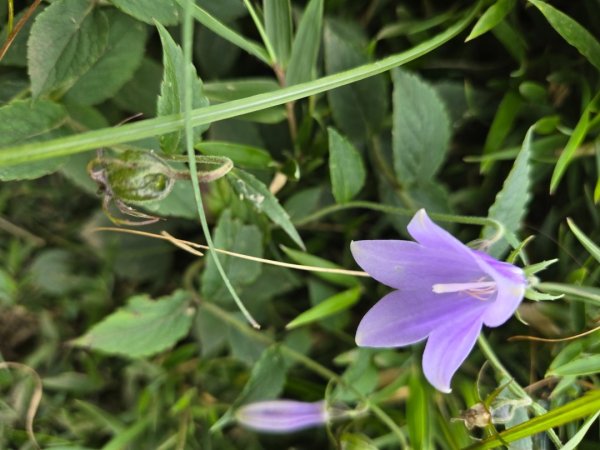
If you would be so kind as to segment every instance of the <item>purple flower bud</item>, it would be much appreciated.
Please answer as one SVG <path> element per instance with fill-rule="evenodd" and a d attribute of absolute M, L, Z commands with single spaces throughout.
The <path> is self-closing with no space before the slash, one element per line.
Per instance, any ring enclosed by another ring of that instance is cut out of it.
<path fill-rule="evenodd" d="M 526 277 L 521 269 L 511 264 L 499 261 L 482 252 L 469 248 L 431 221 L 422 208 L 415 215 L 407 227 L 410 234 L 417 242 L 396 240 L 375 240 L 359 241 L 351 243 L 351 251 L 359 266 L 380 282 L 396 289 L 381 299 L 363 318 L 357 329 L 356 343 L 364 347 L 401 347 L 427 339 L 423 360 L 423 371 L 430 383 L 440 391 L 450 393 L 451 378 L 470 353 L 484 324 L 490 327 L 500 326 L 511 317 L 523 298 L 526 287 Z"/>
<path fill-rule="evenodd" d="M 324 401 L 312 403 L 289 400 L 274 400 L 247 404 L 239 408 L 235 414 L 238 422 L 244 426 L 255 430 L 274 433 L 280 433 L 291 432 L 315 426 L 324 425 L 329 419 L 329 414 Z"/>

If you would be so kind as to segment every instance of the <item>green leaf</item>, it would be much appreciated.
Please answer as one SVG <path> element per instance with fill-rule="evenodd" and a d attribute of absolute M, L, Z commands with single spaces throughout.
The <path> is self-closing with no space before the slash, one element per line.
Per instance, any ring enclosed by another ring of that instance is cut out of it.
<path fill-rule="evenodd" d="M 525 60 L 527 56 L 527 44 L 525 39 L 521 33 L 507 21 L 501 21 L 493 28 L 492 32 L 505 48 L 510 55 L 523 67 L 526 62 Z"/>
<path fill-rule="evenodd" d="M 531 170 L 530 163 L 532 141 L 533 137 L 534 127 L 531 127 L 528 131 L 523 142 L 521 150 L 518 155 L 509 174 L 505 180 L 502 189 L 497 195 L 493 205 L 490 208 L 488 212 L 488 218 L 496 220 L 503 224 L 508 232 L 515 233 L 520 229 L 522 221 L 526 214 L 528 205 L 530 198 L 530 174 Z M 490 247 L 489 252 L 492 256 L 497 257 L 501 256 L 509 247 L 508 241 L 504 237 Z M 493 235 L 494 231 L 491 226 L 485 226 L 482 232 L 483 238 L 488 239 Z"/>
<path fill-rule="evenodd" d="M 280 226 L 288 235 L 300 248 L 305 249 L 304 244 L 301 238 L 290 219 L 289 215 L 280 204 L 278 200 L 263 183 L 250 174 L 239 169 L 235 169 L 228 173 L 227 178 L 234 189 L 242 199 L 248 201 L 259 211 L 264 213 L 269 217 L 271 221 Z"/>
<path fill-rule="evenodd" d="M 291 4 L 290 0 L 264 0 L 263 5 L 264 5 L 265 27 L 267 36 L 273 47 L 277 59 L 277 63 L 282 69 L 286 68 L 291 53 L 292 39 L 292 31 Z"/>
<path fill-rule="evenodd" d="M 113 97 L 116 93 L 133 75 L 140 65 L 144 55 L 146 36 L 146 27 L 141 23 L 115 10 L 109 10 L 106 14 L 110 25 L 107 45 L 98 59 L 73 85 L 66 95 L 66 99 L 78 103 L 88 105 L 94 105 Z"/>
<path fill-rule="evenodd" d="M 364 142 L 381 128 L 387 113 L 388 101 L 388 95 L 385 77 L 375 76 L 362 81 L 337 89 L 328 91 L 327 95 L 334 120 L 340 130 L 353 141 Z M 344 22 L 328 20 L 324 32 L 324 45 L 325 69 L 328 74 L 334 74 L 367 63 L 366 42 L 361 34 L 360 30 Z"/>
<path fill-rule="evenodd" d="M 197 108 L 208 107 L 208 100 L 204 95 L 202 82 L 198 77 L 194 66 L 190 63 L 185 62 L 181 48 L 174 41 L 166 29 L 157 22 L 157 26 L 163 47 L 163 57 L 164 73 L 161 88 L 161 94 L 158 99 L 157 108 L 158 115 L 177 114 L 183 112 L 184 70 L 189 71 L 192 82 L 192 107 Z M 183 129 L 173 133 L 162 135 L 160 139 L 161 149 L 168 154 L 182 153 L 186 149 Z M 200 141 L 202 132 L 210 126 L 206 124 L 202 126 L 194 128 L 194 143 Z"/>
<path fill-rule="evenodd" d="M 382 73 L 425 55 L 438 48 L 462 32 L 471 21 L 479 9 L 479 3 L 461 13 L 458 20 L 438 34 L 405 51 L 347 71 L 296 86 L 287 87 L 272 93 L 262 94 L 239 100 L 193 110 L 191 114 L 191 123 L 196 126 L 230 118 L 295 101 L 352 83 Z M 174 131 L 181 128 L 181 118 L 178 114 L 166 117 L 162 117 L 140 121 L 106 129 L 90 131 L 78 134 L 69 138 L 55 139 L 47 143 L 7 147 L 0 150 L 0 166 L 14 165 L 25 162 L 69 155 L 100 147 L 108 147 Z"/>
<path fill-rule="evenodd" d="M 575 235 L 579 241 L 596 261 L 600 262 L 600 248 L 588 237 L 584 234 L 570 218 L 567 218 L 567 222 L 571 230 Z"/>
<path fill-rule="evenodd" d="M 478 37 L 492 29 L 502 21 L 506 16 L 515 6 L 516 0 L 498 0 L 486 10 L 479 19 L 468 36 L 465 41 L 467 42 Z"/>
<path fill-rule="evenodd" d="M 286 329 L 291 329 L 312 323 L 331 316 L 350 308 L 359 300 L 361 293 L 361 287 L 355 287 L 334 295 L 324 300 L 315 306 L 302 313 L 286 325 Z"/>
<path fill-rule="evenodd" d="M 519 112 L 522 102 L 519 94 L 512 91 L 508 91 L 503 98 L 497 110 L 485 141 L 482 154 L 486 156 L 494 153 L 501 149 L 506 138 L 512 129 L 516 118 Z M 481 165 L 481 171 L 486 172 L 492 167 L 493 160 L 484 160 Z"/>
<path fill-rule="evenodd" d="M 282 250 L 296 263 L 308 266 L 312 266 L 326 268 L 341 269 L 342 267 L 334 263 L 322 258 L 313 255 L 288 248 L 284 246 L 281 246 Z M 341 286 L 354 288 L 360 284 L 355 276 L 335 273 L 319 272 L 314 271 L 313 274 L 318 277 L 331 283 Z"/>
<path fill-rule="evenodd" d="M 286 85 L 290 86 L 312 80 L 316 72 L 316 66 L 321 39 L 321 35 L 323 19 L 323 0 L 310 0 L 298 25 L 297 31 L 293 42 L 289 61 L 286 74 Z"/>
<path fill-rule="evenodd" d="M 245 37 L 223 23 L 202 8 L 196 5 L 192 5 L 192 15 L 196 20 L 216 34 L 254 56 L 266 64 L 270 65 L 270 60 L 265 48 L 258 43 Z M 180 5 L 187 0 L 177 0 Z"/>
<path fill-rule="evenodd" d="M 54 137 L 67 118 L 67 112 L 63 106 L 48 100 L 28 101 L 19 100 L 0 107 L 0 146 L 17 144 L 29 141 L 40 141 Z M 0 180 L 5 181 L 21 179 L 33 179 L 56 171 L 67 161 L 69 157 L 59 157 L 35 162 L 7 167 L 0 167 Z"/>
<path fill-rule="evenodd" d="M 154 300 L 144 295 L 135 296 L 129 299 L 127 305 L 107 317 L 102 321 L 94 326 L 84 335 L 74 340 L 72 344 L 81 347 L 85 347 L 111 354 L 135 358 L 147 357 L 165 350 L 173 345 L 188 333 L 193 317 L 193 312 L 189 305 L 189 295 L 183 291 L 177 291 L 171 295 Z"/>
<path fill-rule="evenodd" d="M 268 348 L 261 354 L 260 358 L 253 366 L 249 378 L 242 391 L 235 400 L 232 405 L 211 428 L 211 432 L 219 430 L 230 422 L 234 420 L 235 410 L 244 404 L 277 398 L 282 391 L 285 383 L 287 370 L 285 360 L 280 351 L 278 346 L 275 345 Z"/>
<path fill-rule="evenodd" d="M 330 127 L 328 130 L 330 159 L 329 157 L 329 168 L 333 193 L 337 203 L 345 203 L 351 200 L 362 188 L 364 184 L 366 176 L 364 165 L 360 154 L 350 142 L 343 136 L 338 133 L 335 129 Z"/>
<path fill-rule="evenodd" d="M 358 434 L 352 434 L 348 432 L 344 432 L 340 438 L 341 448 L 345 450 L 378 450 L 378 447 L 366 436 Z"/>
<path fill-rule="evenodd" d="M 130 112 L 137 113 L 141 112 L 147 117 L 152 117 L 156 115 L 157 99 L 160 92 L 160 88 L 163 72 L 163 68 L 156 62 L 149 58 L 144 58 L 130 81 L 125 84 L 113 98 L 112 101 L 122 109 Z"/>
<path fill-rule="evenodd" d="M 574 156 L 577 149 L 583 141 L 587 133 L 590 126 L 592 111 L 598 111 L 598 103 L 600 100 L 600 93 L 598 93 L 590 102 L 585 109 L 563 150 L 557 162 L 551 178 L 550 189 L 551 194 L 555 192 L 567 168 Z"/>
<path fill-rule="evenodd" d="M 267 78 L 247 78 L 247 79 L 205 83 L 204 88 L 205 93 L 209 100 L 214 104 L 241 99 L 251 96 L 278 90 L 280 87 L 275 80 Z M 280 122 L 286 118 L 286 114 L 285 107 L 283 105 L 240 116 L 240 119 L 250 120 L 262 123 L 276 123 Z"/>
<path fill-rule="evenodd" d="M 583 376 L 595 374 L 600 372 L 600 354 L 589 354 L 585 353 L 580 355 L 576 358 L 562 365 L 553 368 L 546 373 L 546 376 Z"/>
<path fill-rule="evenodd" d="M 431 450 L 432 446 L 431 406 L 426 389 L 426 383 L 420 371 L 416 369 L 412 371 L 409 381 L 409 396 L 407 402 L 407 409 L 410 413 L 407 417 L 409 435 L 412 447 L 416 449 Z"/>
<path fill-rule="evenodd" d="M 394 85 L 393 100 L 394 104 L 393 125 L 393 145 L 394 167 L 399 181 L 403 184 L 408 185 L 432 180 L 444 160 L 447 151 L 451 133 L 449 116 L 442 101 L 435 90 L 428 84 L 415 75 L 401 70 L 395 70 L 392 74 Z"/>
<path fill-rule="evenodd" d="M 600 391 L 596 390 L 588 393 L 578 399 L 556 408 L 547 413 L 534 418 L 506 430 L 500 433 L 496 436 L 492 436 L 468 447 L 467 450 L 482 450 L 494 448 L 502 446 L 505 442 L 509 443 L 565 424 L 597 413 L 600 408 Z"/>
<path fill-rule="evenodd" d="M 104 51 L 108 43 L 109 25 L 105 14 L 95 7 L 96 2 L 91 0 L 57 0 L 38 15 L 31 29 L 31 34 L 28 41 L 28 69 L 31 82 L 32 96 L 36 98 L 52 90 L 63 87 L 72 83 L 95 63 Z"/>
<path fill-rule="evenodd" d="M 226 210 L 221 216 L 214 233 L 214 244 L 216 248 L 257 257 L 262 257 L 263 250 L 262 245 L 262 234 L 256 225 L 245 225 L 237 219 L 233 219 L 229 210 Z M 236 291 L 242 287 L 253 283 L 259 276 L 261 272 L 261 264 L 256 262 L 226 255 L 219 255 L 219 260 Z M 205 269 L 202 278 L 201 291 L 204 298 L 213 301 L 228 301 L 232 300 L 215 265 L 213 257 L 209 254 Z"/>
<path fill-rule="evenodd" d="M 600 306 L 600 288 L 589 286 L 583 286 L 563 283 L 544 282 L 537 284 L 536 288 L 542 291 L 552 294 L 564 295 L 568 298 L 579 301 L 591 304 L 591 305 Z"/>
<path fill-rule="evenodd" d="M 576 450 L 583 439 L 587 433 L 589 429 L 596 421 L 600 415 L 600 409 L 598 412 L 588 418 L 581 426 L 577 432 L 561 448 L 561 450 Z"/>
<path fill-rule="evenodd" d="M 206 141 L 196 145 L 195 148 L 200 151 L 203 155 L 216 156 L 225 156 L 231 159 L 236 167 L 240 166 L 252 169 L 266 169 L 272 166 L 273 162 L 271 156 L 266 150 L 259 148 L 246 145 L 227 142 L 210 141 Z"/>
<path fill-rule="evenodd" d="M 175 25 L 179 22 L 180 14 L 180 10 L 174 0 L 110 0 L 114 5 L 125 13 L 140 21 L 153 25 L 157 22 L 166 26 L 171 25 Z"/>
<path fill-rule="evenodd" d="M 358 400 L 357 391 L 364 395 L 369 395 L 375 390 L 379 381 L 379 372 L 373 362 L 373 358 L 374 350 L 369 348 L 358 348 L 351 351 L 348 355 L 353 359 L 341 377 L 346 381 L 344 385 L 337 385 L 332 395 L 333 399 L 344 402 L 354 402 Z M 347 387 L 352 385 L 352 389 Z"/>
<path fill-rule="evenodd" d="M 598 69 L 600 69 L 600 44 L 592 34 L 569 16 L 545 2 L 538 0 L 527 0 L 539 9 L 551 25 L 569 44 L 573 46 L 584 56 Z"/>
<path fill-rule="evenodd" d="M 24 67 L 27 67 L 27 42 L 31 28 L 38 14 L 43 11 L 43 7 L 39 6 L 30 16 L 14 39 L 10 47 L 2 59 L 0 59 L 0 65 Z M 0 43 L 5 43 L 8 36 L 8 27 L 5 26 L 0 33 Z M 25 15 L 26 11 L 25 10 L 15 15 L 14 19 L 16 24 Z"/>
<path fill-rule="evenodd" d="M 260 358 L 252 368 L 249 378 L 242 391 L 233 404 L 234 407 L 253 402 L 273 399 L 278 397 L 282 391 L 285 383 L 287 369 L 285 360 L 279 349 L 279 345 L 273 345 L 264 351 Z"/>
<path fill-rule="evenodd" d="M 197 218 L 196 203 L 191 182 L 182 180 L 175 183 L 171 192 L 167 197 L 161 200 L 143 204 L 143 208 L 160 216 L 167 216 L 183 218 L 192 220 Z"/>

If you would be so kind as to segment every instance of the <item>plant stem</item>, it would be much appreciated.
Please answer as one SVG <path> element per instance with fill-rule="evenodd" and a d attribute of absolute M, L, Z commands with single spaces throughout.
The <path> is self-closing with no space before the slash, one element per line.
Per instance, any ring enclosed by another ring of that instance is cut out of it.
<path fill-rule="evenodd" d="M 531 402 L 531 408 L 537 416 L 547 413 L 548 411 L 543 407 L 534 401 L 527 393 L 514 379 L 508 370 L 503 365 L 494 352 L 486 338 L 481 333 L 478 339 L 478 344 L 480 349 L 488 361 L 502 377 L 511 380 L 507 387 L 513 394 L 522 399 L 529 399 Z M 562 446 L 560 439 L 552 429 L 546 431 L 551 439 L 555 444 L 557 448 L 561 448 Z"/>
<path fill-rule="evenodd" d="M 400 428 L 386 412 L 357 390 L 352 384 L 348 383 L 341 377 L 333 371 L 310 358 L 302 354 L 283 344 L 278 343 L 267 335 L 258 331 L 248 327 L 226 311 L 217 306 L 212 303 L 207 302 L 203 302 L 202 307 L 211 314 L 226 322 L 237 329 L 241 333 L 253 339 L 269 345 L 277 344 L 282 352 L 295 361 L 326 380 L 332 380 L 350 390 L 384 423 L 397 438 L 402 448 L 407 448 L 407 441 L 402 430 Z"/>
<path fill-rule="evenodd" d="M 184 90 L 183 94 L 184 98 L 183 107 L 184 125 L 188 162 L 191 175 L 191 180 L 202 230 L 217 269 L 224 283 L 234 300 L 237 306 L 251 325 L 256 328 L 260 328 L 260 326 L 245 307 L 232 285 L 220 262 L 213 243 L 203 206 L 202 196 L 199 184 L 197 164 L 193 140 L 193 126 L 191 122 L 192 103 L 191 88 L 191 70 L 184 70 Z M 191 12 L 192 0 L 188 0 L 185 4 L 184 9 L 184 16 L 182 32 L 183 34 L 183 42 L 184 64 L 191 64 L 192 58 L 193 24 Z"/>
<path fill-rule="evenodd" d="M 291 86 L 275 91 L 193 110 L 189 114 L 189 122 L 193 127 L 261 110 L 311 96 L 385 72 L 393 68 L 407 63 L 431 52 L 459 34 L 471 23 L 481 7 L 480 0 L 470 9 L 465 12 L 459 21 L 432 38 L 408 50 L 381 60 L 309 82 Z M 8 166 L 75 154 L 91 149 L 107 147 L 148 137 L 169 133 L 183 128 L 184 122 L 182 114 L 174 114 L 105 129 L 93 130 L 88 132 L 41 142 L 36 142 L 8 147 L 0 150 L 0 166 Z"/>

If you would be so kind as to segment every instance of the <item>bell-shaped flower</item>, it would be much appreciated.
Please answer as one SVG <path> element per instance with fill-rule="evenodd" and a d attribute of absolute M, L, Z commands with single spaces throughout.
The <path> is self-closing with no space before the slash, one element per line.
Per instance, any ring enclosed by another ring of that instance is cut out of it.
<path fill-rule="evenodd" d="M 526 277 L 521 269 L 511 264 L 499 261 L 482 252 L 469 248 L 431 221 L 424 210 L 420 209 L 406 228 L 416 242 L 399 240 L 369 240 L 352 242 L 351 251 L 358 265 L 378 281 L 395 289 L 384 297 L 364 316 L 357 329 L 356 343 L 364 347 L 402 347 L 427 339 L 422 365 L 425 376 L 434 387 L 443 392 L 449 393 L 452 377 L 474 346 L 483 326 L 496 327 L 501 325 L 511 317 L 523 298 L 526 287 Z"/>
<path fill-rule="evenodd" d="M 328 410 L 324 401 L 312 403 L 289 400 L 273 400 L 250 403 L 239 408 L 235 414 L 237 421 L 242 425 L 253 430 L 274 433 L 280 433 L 291 432 L 303 429 L 326 424 L 330 417 Z"/>

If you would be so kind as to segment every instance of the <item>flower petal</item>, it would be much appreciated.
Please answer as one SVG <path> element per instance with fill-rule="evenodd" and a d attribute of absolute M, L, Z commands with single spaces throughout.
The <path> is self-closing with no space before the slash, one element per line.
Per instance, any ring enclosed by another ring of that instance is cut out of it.
<path fill-rule="evenodd" d="M 430 249 L 411 241 L 391 240 L 366 240 L 351 242 L 351 248 L 352 254 L 359 266 L 379 282 L 398 289 L 407 290 L 423 290 L 430 292 L 434 283 L 459 283 L 479 279 L 483 272 L 471 255 L 465 258 L 455 252 L 449 252 L 438 249 Z"/>
<path fill-rule="evenodd" d="M 312 403 L 289 400 L 273 400 L 247 404 L 238 409 L 236 413 L 236 419 L 244 426 L 258 431 L 273 432 L 289 432 L 311 427 L 317 425 L 322 425 L 327 422 L 328 416 L 325 402 L 323 401 Z"/>
<path fill-rule="evenodd" d="M 488 309 L 483 317 L 484 325 L 491 327 L 496 327 L 501 325 L 507 321 L 514 313 L 520 304 L 523 298 L 527 284 L 527 280 L 523 270 L 512 264 L 497 260 L 489 255 L 480 251 L 472 250 L 480 266 L 486 273 L 489 277 L 493 278 L 496 283 L 497 292 L 494 301 L 490 303 Z"/>
<path fill-rule="evenodd" d="M 393 291 L 381 299 L 375 306 L 370 309 L 360 322 L 356 334 L 356 344 L 363 347 L 396 347 L 408 345 L 424 339 L 435 329 L 451 321 L 457 317 L 479 317 L 488 305 L 462 293 L 453 293 L 441 295 L 435 294 L 431 290 L 406 292 L 400 291 Z"/>
<path fill-rule="evenodd" d="M 470 353 L 482 328 L 481 311 L 476 311 L 471 314 L 462 315 L 459 322 L 449 322 L 444 326 L 435 329 L 429 336 L 423 356 L 423 371 L 429 382 L 437 389 L 446 393 L 451 392 L 450 383 L 454 374 Z"/>
<path fill-rule="evenodd" d="M 465 258 L 473 258 L 472 250 L 457 239 L 445 230 L 433 222 L 428 216 L 425 210 L 421 208 L 414 216 L 407 227 L 408 232 L 414 239 L 422 245 L 431 249 L 436 249 L 439 251 L 444 251 L 455 252 Z"/>

